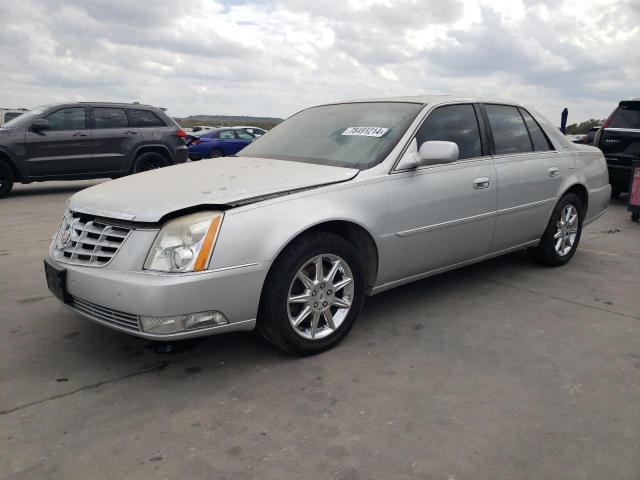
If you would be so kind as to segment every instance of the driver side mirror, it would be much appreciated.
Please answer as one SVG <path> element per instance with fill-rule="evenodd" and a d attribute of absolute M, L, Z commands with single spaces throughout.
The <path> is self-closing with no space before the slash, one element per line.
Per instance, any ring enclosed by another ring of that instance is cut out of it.
<path fill-rule="evenodd" d="M 422 144 L 416 153 L 414 145 L 412 153 L 407 152 L 397 167 L 398 170 L 411 169 L 427 165 L 444 164 L 454 162 L 459 159 L 459 150 L 456 143 L 447 141 L 427 141 Z"/>
<path fill-rule="evenodd" d="M 49 123 L 47 119 L 37 119 L 32 125 L 31 129 L 36 133 L 50 128 L 50 127 Z"/>

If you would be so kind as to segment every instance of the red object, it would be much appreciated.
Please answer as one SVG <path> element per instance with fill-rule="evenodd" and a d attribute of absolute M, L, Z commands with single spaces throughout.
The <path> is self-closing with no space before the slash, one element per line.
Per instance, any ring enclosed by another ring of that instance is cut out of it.
<path fill-rule="evenodd" d="M 185 138 L 186 136 L 186 132 L 182 129 L 180 129 L 176 131 L 175 135 L 180 138 Z"/>
<path fill-rule="evenodd" d="M 629 205 L 637 206 L 640 207 L 640 167 L 634 167 L 634 170 L 632 179 L 632 183 L 629 195 Z"/>

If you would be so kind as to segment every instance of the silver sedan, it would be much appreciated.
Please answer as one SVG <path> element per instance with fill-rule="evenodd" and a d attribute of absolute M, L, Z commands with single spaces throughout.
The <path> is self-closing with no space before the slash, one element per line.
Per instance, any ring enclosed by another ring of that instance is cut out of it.
<path fill-rule="evenodd" d="M 555 267 L 568 263 L 577 248 L 582 228 L 603 214 L 611 194 L 604 154 L 592 147 L 573 144 L 533 109 L 505 100 L 432 96 L 354 101 L 318 106 L 301 111 L 246 147 L 238 156 L 171 167 L 119 179 L 84 190 L 70 198 L 59 230 L 54 237 L 44 266 L 50 290 L 70 309 L 100 324 L 144 338 L 171 340 L 256 328 L 271 343 L 294 354 L 311 354 L 335 346 L 349 331 L 361 311 L 365 296 L 445 271 L 525 248 L 535 261 Z"/>

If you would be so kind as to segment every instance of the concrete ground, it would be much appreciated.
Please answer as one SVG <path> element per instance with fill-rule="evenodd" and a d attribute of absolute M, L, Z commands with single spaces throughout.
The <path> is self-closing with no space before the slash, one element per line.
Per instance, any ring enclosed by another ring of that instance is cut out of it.
<path fill-rule="evenodd" d="M 573 261 L 565 268 L 549 269 L 532 264 L 523 252 L 394 289 L 368 300 L 363 315 L 345 341 L 334 350 L 309 358 L 290 358 L 267 345 L 255 334 L 232 334 L 184 344 L 172 355 L 156 353 L 151 343 L 109 330 L 69 312 L 47 292 L 41 265 L 69 194 L 94 182 L 17 186 L 14 195 L 0 202 L 0 479 L 88 479 L 116 478 L 253 479 L 634 479 L 640 478 L 640 225 L 631 223 L 622 201 L 615 201 L 606 215 L 587 229 Z"/>

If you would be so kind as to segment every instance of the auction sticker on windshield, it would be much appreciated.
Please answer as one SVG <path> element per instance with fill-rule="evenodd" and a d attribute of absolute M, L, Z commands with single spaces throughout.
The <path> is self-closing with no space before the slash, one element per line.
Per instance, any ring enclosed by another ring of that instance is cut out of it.
<path fill-rule="evenodd" d="M 349 127 L 340 135 L 347 136 L 364 136 L 375 137 L 379 138 L 386 134 L 389 129 L 381 127 Z"/>

